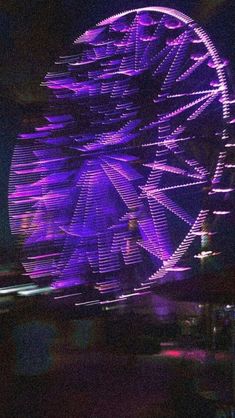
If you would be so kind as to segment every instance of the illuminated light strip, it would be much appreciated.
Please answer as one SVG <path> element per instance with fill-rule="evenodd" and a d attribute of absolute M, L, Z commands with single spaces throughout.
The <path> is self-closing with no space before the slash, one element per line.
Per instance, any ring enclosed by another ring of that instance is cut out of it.
<path fill-rule="evenodd" d="M 106 164 L 102 164 L 102 167 L 113 185 L 124 202 L 130 210 L 133 206 L 135 208 L 139 206 L 139 201 L 138 196 L 134 188 L 131 184 L 127 183 L 125 185 L 124 180 L 124 179 L 121 175 L 116 173 Z"/>
<path fill-rule="evenodd" d="M 199 164 L 198 161 L 191 159 L 193 160 L 185 160 L 185 163 L 191 167 L 193 167 L 195 171 L 199 173 L 202 177 L 205 177 L 209 175 L 208 171 L 203 167 L 198 165 Z"/>
<path fill-rule="evenodd" d="M 57 256 L 61 254 L 57 252 L 57 253 L 46 254 L 39 256 L 34 256 L 30 257 L 29 255 L 28 260 L 34 260 L 47 258 Z"/>
<path fill-rule="evenodd" d="M 226 152 L 220 152 L 219 154 L 217 163 L 214 175 L 212 179 L 212 184 L 220 182 L 222 177 L 224 167 L 227 154 Z"/>
<path fill-rule="evenodd" d="M 206 95 L 197 99 L 193 101 L 192 102 L 180 107 L 169 113 L 161 117 L 160 116 L 159 122 L 161 122 L 165 120 L 168 120 L 173 117 L 176 116 L 199 103 L 207 99 L 208 98 L 214 97 L 214 95 L 208 94 L 206 94 Z M 194 112 L 190 117 L 194 115 Z M 217 91 L 216 95 L 218 93 Z"/>
<path fill-rule="evenodd" d="M 82 295 L 82 293 L 75 293 L 67 295 L 59 296 L 54 297 L 54 299 L 62 299 L 71 297 L 79 295 Z"/>
<path fill-rule="evenodd" d="M 95 287 L 95 288 L 101 290 L 99 291 L 104 291 L 116 288 L 119 288 L 120 286 L 121 285 L 117 282 L 118 283 L 112 283 L 108 285 L 104 286 L 106 285 L 98 285 L 98 283 Z"/>
<path fill-rule="evenodd" d="M 216 188 L 212 189 L 212 192 L 217 193 L 228 193 L 234 191 L 234 189 L 232 188 Z"/>
<path fill-rule="evenodd" d="M 92 301 L 77 303 L 75 303 L 75 306 L 80 306 L 84 305 L 86 306 L 90 306 L 102 303 L 98 300 L 94 300 Z"/>
<path fill-rule="evenodd" d="M 197 182 L 190 183 L 179 185 L 171 186 L 159 189 L 148 188 L 148 186 L 141 186 L 141 189 L 145 191 L 147 195 L 149 195 L 153 197 L 159 192 L 160 192 L 182 188 L 196 186 L 200 184 L 204 184 L 207 182 L 205 181 L 199 181 Z"/>
<path fill-rule="evenodd" d="M 137 292 L 128 294 L 124 294 L 120 296 L 119 295 L 119 299 L 124 299 L 137 296 L 142 296 L 146 294 L 150 294 L 151 292 L 149 291 L 147 292 L 141 292 L 143 293 Z M 141 290 L 144 290 L 142 287 Z"/>
<path fill-rule="evenodd" d="M 163 208 L 160 204 L 150 197 L 148 200 L 149 205 L 151 214 L 153 219 L 153 224 L 154 222 L 156 236 L 162 260 L 165 260 L 169 258 L 171 251 L 171 243 L 169 238 L 169 234 L 168 223 L 166 218 L 166 214 L 164 213 Z"/>
<path fill-rule="evenodd" d="M 223 114 L 224 118 L 229 118 L 230 114 L 230 110 L 228 104 L 225 102 L 230 99 L 229 98 L 228 92 L 226 84 L 226 78 L 225 74 L 224 69 L 220 67 L 220 66 L 222 62 L 219 56 L 217 51 L 209 37 L 206 33 L 202 28 L 195 25 L 194 29 L 196 33 L 204 42 L 207 48 L 207 49 L 210 53 L 213 61 L 216 67 L 217 72 L 220 83 L 223 89 L 222 93 L 222 97 L 224 101 L 223 106 Z"/>
<path fill-rule="evenodd" d="M 139 225 L 147 235 L 148 240 L 147 242 L 139 241 L 139 245 L 150 253 L 153 254 L 162 260 L 166 260 L 169 256 L 169 252 L 170 248 L 168 232 L 168 226 L 165 215 L 163 212 L 163 208 L 152 198 L 148 198 L 148 201 L 153 221 L 154 229 L 153 227 L 154 237 L 154 244 L 151 236 L 145 228 L 145 223 Z M 162 173 L 158 171 L 151 171 L 148 179 L 146 184 L 148 188 L 156 188 L 160 181 Z M 164 163 L 164 159 L 162 162 Z"/>
<path fill-rule="evenodd" d="M 159 192 L 160 193 L 156 193 L 154 196 L 157 200 L 160 203 L 164 206 L 170 211 L 176 215 L 176 216 L 184 221 L 190 225 L 191 225 L 194 223 L 194 219 L 184 210 L 178 205 L 174 202 L 167 196 L 163 193 Z"/>
<path fill-rule="evenodd" d="M 155 76 L 163 69 L 168 63 L 169 65 L 172 59 L 172 55 L 173 56 L 176 54 L 177 46 L 172 46 L 174 47 L 170 48 L 167 46 L 165 49 L 167 50 L 167 54 L 165 57 L 153 72 L 153 76 Z M 154 61 L 162 56 L 160 52 L 157 57 L 154 60 Z M 162 54 L 164 51 L 165 50 L 162 50 Z"/>
<path fill-rule="evenodd" d="M 211 95 L 214 93 L 217 93 L 219 91 L 218 87 L 217 89 L 213 89 L 203 90 L 194 92 L 182 93 L 166 95 L 168 96 L 165 98 L 170 99 L 175 98 L 188 97 L 196 95 L 204 95 L 204 96 L 208 94 Z"/>
<path fill-rule="evenodd" d="M 153 255 L 161 260 L 167 259 L 161 253 L 159 247 L 156 246 L 156 243 L 149 239 L 148 241 L 144 240 L 140 240 L 138 241 L 138 245 L 140 246 L 149 253 Z"/>
<path fill-rule="evenodd" d="M 181 169 L 181 168 L 165 164 L 155 162 L 153 163 L 147 164 L 143 164 L 143 166 L 149 167 L 155 170 L 167 171 L 172 173 L 182 175 L 188 177 L 202 178 L 202 175 L 196 174 L 191 174 L 185 170 Z"/>
<path fill-rule="evenodd" d="M 187 234 L 182 242 L 179 246 L 175 251 L 157 272 L 152 275 L 149 279 L 151 281 L 162 279 L 166 274 L 167 273 L 166 268 L 170 268 L 175 267 L 177 263 L 183 256 L 189 247 L 192 243 L 194 241 L 195 237 L 194 233 L 199 229 L 200 230 L 206 219 L 209 212 L 209 210 L 201 210 L 194 224 L 190 230 Z"/>
<path fill-rule="evenodd" d="M 215 256 L 221 254 L 221 252 L 204 251 L 203 251 L 202 252 L 196 255 L 194 255 L 194 258 L 203 259 L 211 256 Z"/>
<path fill-rule="evenodd" d="M 158 243 L 154 225 L 152 219 L 146 219 L 148 220 L 138 221 L 138 222 L 141 234 L 143 238 L 143 239 L 138 241 L 138 245 L 139 245 L 150 253 L 159 258 L 162 259 L 162 255 L 159 247 L 159 243 Z"/>
<path fill-rule="evenodd" d="M 136 293 L 126 294 L 124 294 L 118 297 L 120 299 L 125 299 L 130 297 L 137 296 L 141 295 L 141 293 L 137 292 Z"/>
<path fill-rule="evenodd" d="M 167 90 L 169 91 L 172 87 L 172 84 L 176 81 L 177 75 L 180 70 L 180 68 L 186 52 L 186 50 L 189 44 L 189 36 L 190 32 L 186 30 L 182 35 L 182 40 L 183 42 L 178 46 L 176 55 L 166 76 L 161 88 L 162 91 Z"/>
<path fill-rule="evenodd" d="M 204 231 L 201 231 L 197 232 L 192 233 L 197 236 L 203 236 L 201 237 L 206 236 L 211 236 L 217 234 L 217 232 L 210 232 Z"/>
<path fill-rule="evenodd" d="M 193 113 L 186 119 L 189 121 L 196 119 L 215 99 L 218 95 L 218 94 L 219 93 L 215 94 L 208 98 L 209 99 Z"/>
<path fill-rule="evenodd" d="M 214 213 L 212 214 L 219 215 L 226 215 L 231 213 L 231 211 L 221 211 L 217 210 L 212 212 Z"/>
<path fill-rule="evenodd" d="M 225 167 L 228 168 L 235 168 L 235 164 L 226 164 Z"/>
<path fill-rule="evenodd" d="M 134 288 L 135 291 L 140 291 L 149 289 L 152 287 L 149 285 L 142 285 L 144 284 L 140 285 L 143 287 L 138 288 Z"/>
<path fill-rule="evenodd" d="M 119 261 L 115 254 L 110 252 L 110 247 L 107 243 L 102 241 L 100 236 L 99 238 L 98 236 L 98 247 L 99 261 L 98 259 L 99 265 L 99 272 L 102 273 L 110 272 L 121 269 L 120 268 L 120 266 Z"/>
<path fill-rule="evenodd" d="M 110 159 L 108 158 L 102 158 L 102 162 L 103 161 L 109 165 L 112 169 L 117 171 L 120 175 L 124 177 L 128 180 L 131 181 L 136 180 L 142 178 L 142 175 L 140 174 L 135 170 L 133 168 L 118 162 L 119 161 L 110 161 Z"/>
<path fill-rule="evenodd" d="M 208 54 L 210 53 L 206 53 L 201 59 L 197 61 L 192 65 L 182 74 L 175 80 L 178 82 L 183 81 L 189 77 L 195 70 L 205 62 L 210 55 Z"/>

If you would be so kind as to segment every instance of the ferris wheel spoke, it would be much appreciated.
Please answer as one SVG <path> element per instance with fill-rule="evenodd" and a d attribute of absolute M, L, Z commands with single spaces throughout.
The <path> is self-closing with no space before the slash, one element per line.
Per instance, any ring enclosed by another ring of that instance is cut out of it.
<path fill-rule="evenodd" d="M 106 163 L 103 163 L 102 166 L 103 169 L 110 181 L 113 185 L 115 189 L 125 204 L 129 209 L 135 209 L 139 207 L 140 206 L 140 202 L 137 193 L 135 189 L 129 181 L 123 176 Z"/>
<path fill-rule="evenodd" d="M 153 77 L 157 77 L 156 76 L 164 71 L 166 71 L 170 68 L 172 61 L 174 58 L 177 52 L 177 46 L 175 46 L 171 48 L 167 47 L 162 50 L 154 59 L 153 63 L 155 68 L 153 68 Z"/>
<path fill-rule="evenodd" d="M 137 180 L 143 178 L 143 176 L 139 173 L 136 170 L 126 163 L 122 163 L 119 161 L 115 161 L 108 157 L 104 157 L 106 158 L 101 158 L 101 161 L 103 161 L 114 170 L 116 171 L 127 180 L 132 181 Z"/>
<path fill-rule="evenodd" d="M 162 85 L 161 90 L 164 91 L 170 91 L 177 78 L 181 69 L 181 66 L 186 56 L 188 47 L 189 47 L 190 41 L 190 37 L 191 31 L 185 31 L 182 37 L 182 42 L 177 47 L 177 51 L 175 57 L 167 74 Z"/>
<path fill-rule="evenodd" d="M 196 238 L 196 233 L 200 231 L 208 215 L 208 211 L 203 211 L 205 210 L 199 212 L 199 214 L 192 227 L 182 242 L 175 251 L 168 259 L 166 263 L 163 263 L 163 266 L 149 278 L 150 281 L 154 281 L 162 279 L 166 274 L 167 273 L 167 269 L 176 266 L 176 265 L 181 259 L 192 243 Z"/>
<path fill-rule="evenodd" d="M 153 194 L 150 195 L 153 197 L 157 200 L 157 202 L 164 206 L 164 207 L 170 211 L 180 219 L 187 223 L 187 224 L 192 225 L 194 221 L 192 217 L 181 207 L 166 195 L 166 193 L 161 192 L 157 192 Z"/>
<path fill-rule="evenodd" d="M 172 253 L 172 245 L 169 233 L 169 228 L 165 211 L 162 205 L 157 202 L 150 194 L 148 197 L 148 202 L 155 229 L 154 228 L 162 260 L 168 260 Z"/>
<path fill-rule="evenodd" d="M 215 94 L 208 93 L 197 99 L 191 102 L 179 107 L 173 111 L 166 114 L 162 116 L 160 116 L 159 121 L 159 122 L 163 122 L 164 120 L 168 120 L 171 118 L 176 117 L 187 110 L 191 108 L 204 101 L 207 101 L 208 98 L 212 99 L 212 101 L 213 101 L 217 93 Z M 210 101 L 210 102 L 208 105 L 212 102 Z M 192 114 L 196 113 L 196 111 Z M 213 96 L 213 100 L 212 98 Z"/>
<path fill-rule="evenodd" d="M 201 173 L 195 172 L 192 168 L 188 171 L 179 167 L 174 166 L 167 164 L 163 164 L 162 162 L 156 161 L 156 162 L 148 164 L 144 164 L 144 166 L 152 168 L 154 170 L 159 170 L 163 172 L 166 172 L 176 174 L 184 177 L 200 179 L 204 179 L 206 177 Z"/>
<path fill-rule="evenodd" d="M 209 58 L 210 54 L 208 53 L 207 53 L 199 60 L 198 60 L 188 67 L 176 80 L 176 82 L 180 82 L 185 80 L 193 74 L 201 65 L 205 63 L 205 61 Z"/>
<path fill-rule="evenodd" d="M 201 113 L 205 111 L 207 107 L 209 107 L 212 103 L 220 94 L 220 92 L 217 92 L 217 93 L 210 95 L 212 96 L 208 98 L 205 103 L 200 106 L 197 110 L 190 115 L 187 119 L 189 121 L 193 120 L 197 118 L 201 115 Z"/>
<path fill-rule="evenodd" d="M 151 65 L 152 64 L 166 53 L 167 50 L 169 50 L 169 48 L 167 45 L 164 49 L 159 52 L 156 51 L 160 48 L 155 44 L 157 43 L 150 41 L 146 42 L 146 46 L 140 62 L 140 66 L 145 65 L 146 65 L 146 62 L 151 62 Z M 153 33 L 153 37 L 155 37 L 157 41 L 161 39 L 165 30 L 163 23 L 165 19 L 164 15 L 160 20 L 159 23 L 157 23 Z"/>

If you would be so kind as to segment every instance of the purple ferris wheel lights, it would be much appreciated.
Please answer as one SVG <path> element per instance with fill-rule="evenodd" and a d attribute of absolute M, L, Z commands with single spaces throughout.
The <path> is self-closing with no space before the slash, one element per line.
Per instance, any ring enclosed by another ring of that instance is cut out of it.
<path fill-rule="evenodd" d="M 10 183 L 9 204 L 12 232 L 22 237 L 22 256 L 26 272 L 33 280 L 49 282 L 54 290 L 80 286 L 82 297 L 92 288 L 96 297 L 86 302 L 78 300 L 78 306 L 119 302 L 127 297 L 138 296 L 157 282 L 166 280 L 194 268 L 194 257 L 208 219 L 226 212 L 208 203 L 215 193 L 218 197 L 231 192 L 232 188 L 224 183 L 224 167 L 228 168 L 227 153 L 233 144 L 229 138 L 230 103 L 225 72 L 226 61 L 220 57 L 208 34 L 191 19 L 178 11 L 161 7 L 148 7 L 121 13 L 103 21 L 75 40 L 76 55 L 63 57 L 56 63 L 57 71 L 48 74 L 43 85 L 50 91 L 51 101 L 45 116 L 34 132 L 21 134 L 13 157 Z"/>

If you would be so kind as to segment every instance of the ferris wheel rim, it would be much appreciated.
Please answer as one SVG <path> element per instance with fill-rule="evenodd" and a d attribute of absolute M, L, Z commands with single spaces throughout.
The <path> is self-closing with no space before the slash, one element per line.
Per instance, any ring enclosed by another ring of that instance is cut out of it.
<path fill-rule="evenodd" d="M 156 6 L 149 6 L 147 7 L 130 9 L 126 11 L 121 12 L 104 19 L 97 23 L 94 27 L 103 26 L 114 22 L 120 18 L 132 13 L 147 12 L 152 12 L 166 14 L 190 26 L 195 32 L 202 41 L 206 47 L 209 52 L 212 59 L 214 63 L 221 87 L 223 113 L 224 115 L 222 119 L 229 120 L 230 116 L 229 96 L 229 91 L 228 87 L 227 78 L 223 67 L 221 58 L 213 42 L 210 37 L 204 29 L 193 19 L 187 15 L 175 9 L 166 7 Z M 91 29 L 89 29 L 75 39 L 74 44 L 79 43 L 79 39 L 86 33 Z"/>

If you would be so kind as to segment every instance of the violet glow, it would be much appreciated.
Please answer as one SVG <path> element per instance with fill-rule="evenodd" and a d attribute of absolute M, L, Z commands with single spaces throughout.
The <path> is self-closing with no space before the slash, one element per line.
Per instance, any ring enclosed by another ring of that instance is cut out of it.
<path fill-rule="evenodd" d="M 224 68 L 228 62 L 221 58 L 207 34 L 191 19 L 178 11 L 162 7 L 148 7 L 125 12 L 105 20 L 75 40 L 77 55 L 63 57 L 56 63 L 60 70 L 47 75 L 43 84 L 49 89 L 53 99 L 44 121 L 33 133 L 21 134 L 13 156 L 10 185 L 9 206 L 12 232 L 23 237 L 23 263 L 27 274 L 34 280 L 47 279 L 55 291 L 62 288 L 81 286 L 82 296 L 88 286 L 96 292 L 95 300 L 77 302 L 77 307 L 119 302 L 133 296 L 140 296 L 157 281 L 167 280 L 175 274 L 187 272 L 192 266 L 184 267 L 184 257 L 193 260 L 195 252 L 190 254 L 191 243 L 198 242 L 199 249 L 204 224 L 211 213 L 215 216 L 226 212 L 205 207 L 209 195 L 228 193 L 233 189 L 222 184 L 227 153 L 225 149 L 231 146 L 226 126 L 231 121 L 229 96 Z M 205 157 L 203 141 L 213 148 L 213 162 Z M 219 130 L 223 132 L 220 143 L 215 135 Z M 206 127 L 210 127 L 209 140 Z"/>

